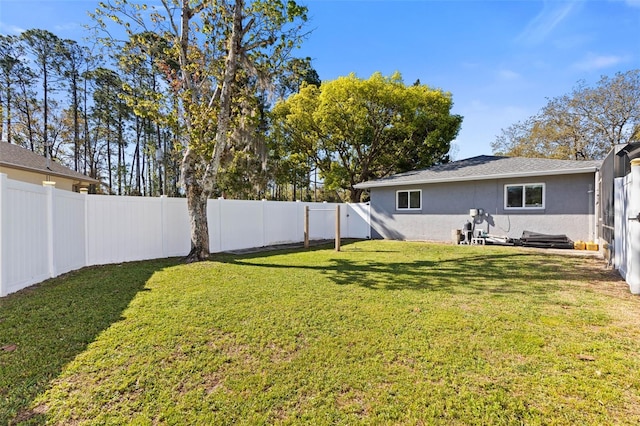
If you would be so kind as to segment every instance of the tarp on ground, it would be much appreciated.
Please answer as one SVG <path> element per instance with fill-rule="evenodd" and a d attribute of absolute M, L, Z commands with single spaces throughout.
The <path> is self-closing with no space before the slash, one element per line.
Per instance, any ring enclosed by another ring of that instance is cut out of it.
<path fill-rule="evenodd" d="M 574 242 L 565 235 L 559 235 L 543 234 L 525 230 L 522 235 L 519 241 L 522 246 L 528 247 L 549 248 L 570 249 L 574 249 Z"/>

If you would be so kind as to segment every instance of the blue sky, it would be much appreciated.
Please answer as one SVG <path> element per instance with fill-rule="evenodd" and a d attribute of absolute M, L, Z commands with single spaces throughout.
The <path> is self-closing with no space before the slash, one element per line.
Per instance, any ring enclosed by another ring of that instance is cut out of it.
<path fill-rule="evenodd" d="M 617 72 L 640 68 L 640 0 L 415 0 L 411 1 L 393 0 L 299 0 L 309 8 L 311 33 L 298 54 L 310 57 L 322 80 L 331 80 L 352 72 L 365 79 L 377 70 L 387 76 L 398 70 L 408 85 L 419 79 L 422 83 L 453 93 L 454 112 L 465 117 L 453 151 L 455 160 L 490 153 L 490 145 L 501 130 L 538 112 L 550 98 L 569 93 L 580 79 L 594 85 L 602 75 L 612 76 Z M 90 22 L 86 11 L 95 9 L 98 2 L 91 0 L 0 0 L 0 33 L 15 34 L 29 28 L 46 29 L 61 37 L 82 40 L 82 25 Z"/>

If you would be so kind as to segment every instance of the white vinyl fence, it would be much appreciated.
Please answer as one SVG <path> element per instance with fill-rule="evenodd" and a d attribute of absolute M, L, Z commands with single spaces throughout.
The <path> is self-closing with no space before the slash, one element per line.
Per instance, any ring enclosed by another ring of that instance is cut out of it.
<path fill-rule="evenodd" d="M 640 219 L 640 172 L 640 161 L 633 160 L 630 174 L 624 177 L 615 179 L 614 184 L 615 201 L 614 199 L 615 222 L 614 265 L 629 285 L 631 293 L 640 295 Z"/>
<path fill-rule="evenodd" d="M 0 297 L 55 276 L 86 266 L 186 255 L 190 249 L 190 234 L 186 199 L 90 195 L 81 194 L 11 180 L 0 173 Z M 335 204 L 290 202 L 222 200 L 209 200 L 207 211 L 210 235 L 210 249 L 211 253 L 304 241 L 304 206 L 310 205 L 310 239 L 333 239 L 335 232 Z M 341 237 L 346 238 L 370 238 L 369 204 L 341 204 Z"/>

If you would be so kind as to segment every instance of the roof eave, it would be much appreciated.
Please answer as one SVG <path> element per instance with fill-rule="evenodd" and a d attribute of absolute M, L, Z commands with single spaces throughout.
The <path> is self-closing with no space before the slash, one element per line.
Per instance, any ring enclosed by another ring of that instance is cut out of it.
<path fill-rule="evenodd" d="M 360 183 L 353 186 L 357 189 L 367 189 L 381 187 L 416 185 L 457 182 L 502 179 L 517 178 L 543 176 L 564 175 L 594 173 L 598 170 L 598 167 L 593 166 L 584 168 L 565 170 L 556 170 L 509 173 L 490 175 L 468 176 L 433 179 L 421 179 L 409 181 L 393 181 L 379 182 L 373 181 Z"/>
<path fill-rule="evenodd" d="M 50 170 L 45 170 L 4 162 L 0 162 L 0 166 L 16 169 L 39 174 L 43 174 L 58 177 L 72 180 L 80 182 L 81 184 L 85 182 L 88 184 L 97 184 L 100 182 L 97 180 L 89 177 L 85 175 L 79 176 L 74 176 L 61 173 Z"/>

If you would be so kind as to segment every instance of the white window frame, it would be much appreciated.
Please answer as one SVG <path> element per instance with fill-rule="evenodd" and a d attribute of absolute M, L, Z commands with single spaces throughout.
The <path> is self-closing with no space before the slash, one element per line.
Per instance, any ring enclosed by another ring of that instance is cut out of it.
<path fill-rule="evenodd" d="M 546 203 L 546 187 L 545 183 L 516 183 L 512 184 L 504 184 L 504 210 L 540 210 L 545 209 Z M 538 206 L 526 206 L 526 187 L 534 187 L 542 186 L 542 205 Z M 522 207 L 512 207 L 507 205 L 508 201 L 508 187 L 522 187 Z"/>
<path fill-rule="evenodd" d="M 422 210 L 422 189 L 417 189 L 415 190 L 396 190 L 396 211 L 417 211 Z M 419 195 L 420 207 L 411 207 L 411 193 L 413 193 L 418 191 Z M 399 207 L 399 193 L 407 193 L 408 201 L 408 207 Z"/>

